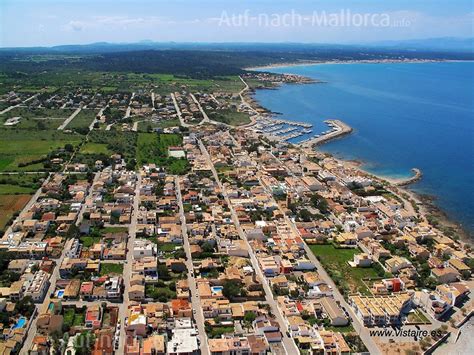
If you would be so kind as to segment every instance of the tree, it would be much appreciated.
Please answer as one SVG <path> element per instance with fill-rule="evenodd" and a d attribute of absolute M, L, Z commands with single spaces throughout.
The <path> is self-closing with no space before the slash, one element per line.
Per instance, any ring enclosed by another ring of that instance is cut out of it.
<path fill-rule="evenodd" d="M 226 280 L 224 283 L 222 292 L 224 296 L 230 300 L 231 300 L 241 295 L 242 286 L 241 285 L 238 281 L 232 280 Z"/>
<path fill-rule="evenodd" d="M 249 324 L 253 323 L 253 322 L 256 318 L 256 314 L 252 311 L 245 313 L 244 317 L 244 321 Z"/>
<path fill-rule="evenodd" d="M 68 143 L 69 144 L 65 144 L 64 149 L 68 152 L 73 152 L 74 150 L 74 149 L 73 145 Z"/>
<path fill-rule="evenodd" d="M 311 196 L 310 200 L 313 207 L 318 209 L 321 213 L 325 214 L 328 213 L 328 204 L 326 199 L 318 194 L 317 195 L 316 193 Z"/>
<path fill-rule="evenodd" d="M 213 253 L 214 252 L 214 248 L 212 244 L 208 241 L 207 241 L 203 243 L 201 247 L 203 252 L 209 253 Z"/>
<path fill-rule="evenodd" d="M 28 318 L 33 314 L 35 307 L 35 305 L 31 296 L 26 296 L 21 299 L 15 304 L 15 312 L 24 316 Z"/>
<path fill-rule="evenodd" d="M 76 355 L 89 355 L 91 354 L 91 350 L 94 342 L 94 336 L 91 332 L 87 331 L 87 332 L 80 333 L 76 338 L 74 342 L 74 348 Z"/>

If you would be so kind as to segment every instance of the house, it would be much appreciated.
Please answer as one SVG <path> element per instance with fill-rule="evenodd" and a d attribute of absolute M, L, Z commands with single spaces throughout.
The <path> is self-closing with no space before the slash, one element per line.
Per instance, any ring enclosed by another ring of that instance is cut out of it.
<path fill-rule="evenodd" d="M 227 338 L 210 339 L 208 340 L 209 350 L 211 355 L 223 355 L 246 354 L 250 354 L 250 345 L 246 337 L 231 337 Z"/>
<path fill-rule="evenodd" d="M 134 285 L 129 287 L 129 299 L 131 300 L 140 301 L 144 300 L 145 296 L 145 286 L 143 285 Z"/>
<path fill-rule="evenodd" d="M 255 334 L 264 336 L 268 343 L 281 342 L 282 337 L 281 334 L 278 323 L 275 320 L 267 318 L 266 316 L 260 316 L 255 319 L 252 324 Z"/>
<path fill-rule="evenodd" d="M 131 334 L 135 336 L 145 336 L 147 331 L 147 318 L 143 311 L 142 306 L 138 305 L 129 306 L 128 313 L 128 319 L 125 325 L 127 334 Z"/>
<path fill-rule="evenodd" d="M 187 269 L 184 259 L 168 259 L 167 258 L 166 263 L 167 268 L 174 272 L 179 273 L 186 271 Z"/>
<path fill-rule="evenodd" d="M 440 283 L 449 283 L 457 281 L 460 276 L 459 272 L 455 269 L 451 267 L 447 267 L 445 268 L 436 268 L 431 270 L 431 275 Z"/>
<path fill-rule="evenodd" d="M 101 327 L 102 321 L 102 307 L 98 304 L 94 304 L 89 306 L 88 306 L 86 311 L 85 318 L 85 326 L 88 328 L 98 329 Z"/>
<path fill-rule="evenodd" d="M 165 339 L 164 335 L 160 335 L 154 334 L 156 335 L 148 336 L 147 338 L 143 339 L 142 347 L 140 355 L 162 355 L 166 354 L 165 347 Z"/>
<path fill-rule="evenodd" d="M 435 319 L 439 319 L 443 317 L 446 313 L 452 309 L 452 304 L 451 306 L 450 301 L 437 292 L 433 292 L 426 290 L 421 290 L 415 294 L 414 300 L 416 304 L 422 307 L 431 317 Z"/>
<path fill-rule="evenodd" d="M 468 276 L 469 275 L 471 274 L 471 270 L 469 266 L 468 266 L 462 261 L 458 259 L 454 258 L 450 258 L 448 262 L 449 266 L 453 268 L 458 271 L 461 275 L 464 275 L 466 272 Z"/>
<path fill-rule="evenodd" d="M 39 332 L 47 334 L 51 334 L 55 332 L 60 332 L 62 331 L 63 323 L 63 316 L 61 315 L 57 315 L 48 313 L 44 313 L 40 315 L 39 314 L 36 325 L 38 329 Z"/>
<path fill-rule="evenodd" d="M 370 266 L 372 263 L 372 259 L 368 254 L 364 253 L 354 255 L 353 261 L 350 261 L 348 262 L 351 267 L 370 267 Z"/>
<path fill-rule="evenodd" d="M 118 276 L 114 277 L 112 277 L 107 280 L 104 284 L 107 299 L 116 300 L 120 299 L 122 297 L 123 279 L 122 277 Z"/>
<path fill-rule="evenodd" d="M 136 239 L 134 242 L 133 251 L 133 257 L 137 260 L 146 257 L 156 256 L 157 250 L 156 244 L 155 244 L 149 240 L 140 239 Z"/>
<path fill-rule="evenodd" d="M 173 312 L 173 316 L 179 318 L 185 318 L 192 317 L 192 310 L 191 305 L 189 301 L 185 299 L 175 299 L 171 301 L 171 308 Z"/>
<path fill-rule="evenodd" d="M 462 301 L 465 300 L 470 291 L 469 286 L 464 283 L 459 282 L 455 283 L 439 285 L 436 287 L 436 291 L 443 299 L 448 300 L 448 303 L 452 306 L 459 306 Z"/>
<path fill-rule="evenodd" d="M 398 274 L 402 269 L 407 268 L 413 267 L 410 261 L 403 257 L 396 256 L 386 260 L 385 265 L 389 272 L 393 273 L 394 274 Z"/>
<path fill-rule="evenodd" d="M 348 324 L 348 319 L 340 307 L 333 298 L 329 297 L 322 297 L 317 301 L 321 306 L 325 316 L 330 320 L 332 326 L 344 326 Z"/>

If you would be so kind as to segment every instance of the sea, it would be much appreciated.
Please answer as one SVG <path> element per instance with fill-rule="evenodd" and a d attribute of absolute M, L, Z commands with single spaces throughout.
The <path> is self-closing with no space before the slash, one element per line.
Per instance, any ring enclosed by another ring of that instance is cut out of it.
<path fill-rule="evenodd" d="M 376 175 L 397 178 L 412 176 L 411 168 L 420 168 L 423 174 L 422 179 L 409 187 L 416 192 L 435 197 L 434 203 L 460 224 L 474 239 L 474 62 L 416 62 L 412 63 L 374 63 L 320 64 L 271 68 L 264 71 L 298 74 L 318 80 L 323 83 L 301 84 L 285 84 L 275 90 L 262 89 L 255 92 L 255 99 L 264 107 L 278 114 L 276 118 L 313 123 L 313 133 L 292 141 L 303 140 L 327 130 L 324 120 L 336 118 L 342 120 L 354 129 L 352 134 L 327 143 L 317 148 L 343 159 L 362 161 L 364 169 Z"/>

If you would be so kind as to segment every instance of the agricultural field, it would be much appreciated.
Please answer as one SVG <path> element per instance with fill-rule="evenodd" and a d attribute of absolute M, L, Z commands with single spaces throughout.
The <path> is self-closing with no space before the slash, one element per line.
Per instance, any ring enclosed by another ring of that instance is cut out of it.
<path fill-rule="evenodd" d="M 343 290 L 343 293 L 348 293 L 359 292 L 362 294 L 371 294 L 363 279 L 370 278 L 376 278 L 379 276 L 373 267 L 359 268 L 352 268 L 347 262 L 353 260 L 355 254 L 362 253 L 358 248 L 337 248 L 331 244 L 325 244 L 321 245 L 309 245 L 314 255 L 319 259 L 323 266 L 328 272 L 338 287 Z"/>
<path fill-rule="evenodd" d="M 66 144 L 70 144 L 75 145 L 79 144 L 82 139 L 81 135 L 64 133 L 56 130 L 28 130 L 6 129 L 0 129 L 0 140 L 3 142 L 0 146 L 0 171 L 37 171 L 38 168 L 42 169 L 42 166 L 37 164 L 36 161 L 46 157 L 47 154 L 57 149 L 64 148 Z"/>
<path fill-rule="evenodd" d="M 32 195 L 27 194 L 17 195 L 10 195 L 6 194 L 4 195 L 0 195 L 0 230 L 4 230 L 8 221 L 12 218 L 14 214 L 22 210 L 23 208 L 28 202 Z"/>

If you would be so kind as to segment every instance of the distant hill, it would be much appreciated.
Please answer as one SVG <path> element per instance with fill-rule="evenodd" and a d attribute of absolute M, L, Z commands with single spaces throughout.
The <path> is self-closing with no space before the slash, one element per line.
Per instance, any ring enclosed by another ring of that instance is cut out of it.
<path fill-rule="evenodd" d="M 369 46 L 378 47 L 393 48 L 411 50 L 426 50 L 445 51 L 452 52 L 450 51 L 465 52 L 474 52 L 474 38 L 443 37 L 443 38 L 420 39 L 397 41 L 384 41 L 372 43 Z"/>
<path fill-rule="evenodd" d="M 474 53 L 465 50 L 453 51 L 418 48 L 414 50 L 407 47 L 401 48 L 399 43 L 384 43 L 384 45 L 344 45 L 288 43 L 186 43 L 141 41 L 137 43 L 110 43 L 104 42 L 81 45 L 66 45 L 51 47 L 17 48 L 0 48 L 0 71 L 20 74 L 44 71 L 71 70 L 80 70 L 155 73 L 166 73 L 196 78 L 211 78 L 216 76 L 237 75 L 243 72 L 243 68 L 273 64 L 306 61 L 400 60 L 412 60 L 416 59 L 433 60 L 474 60 Z"/>
<path fill-rule="evenodd" d="M 11 50 L 33 52 L 90 53 L 103 53 L 146 50 L 215 50 L 284 52 L 289 51 L 305 52 L 317 50 L 341 50 L 345 49 L 351 51 L 359 49 L 375 49 L 384 50 L 388 49 L 426 51 L 461 52 L 472 52 L 474 48 L 474 38 L 459 38 L 447 37 L 445 38 L 438 38 L 394 41 L 381 41 L 362 44 L 345 45 L 341 44 L 307 43 L 286 42 L 282 43 L 253 43 L 237 42 L 233 43 L 219 42 L 214 43 L 210 42 L 156 42 L 149 40 L 145 40 L 132 43 L 120 43 L 100 42 L 78 45 L 61 45 L 49 47 L 20 47 L 0 48 L 0 51 Z"/>

